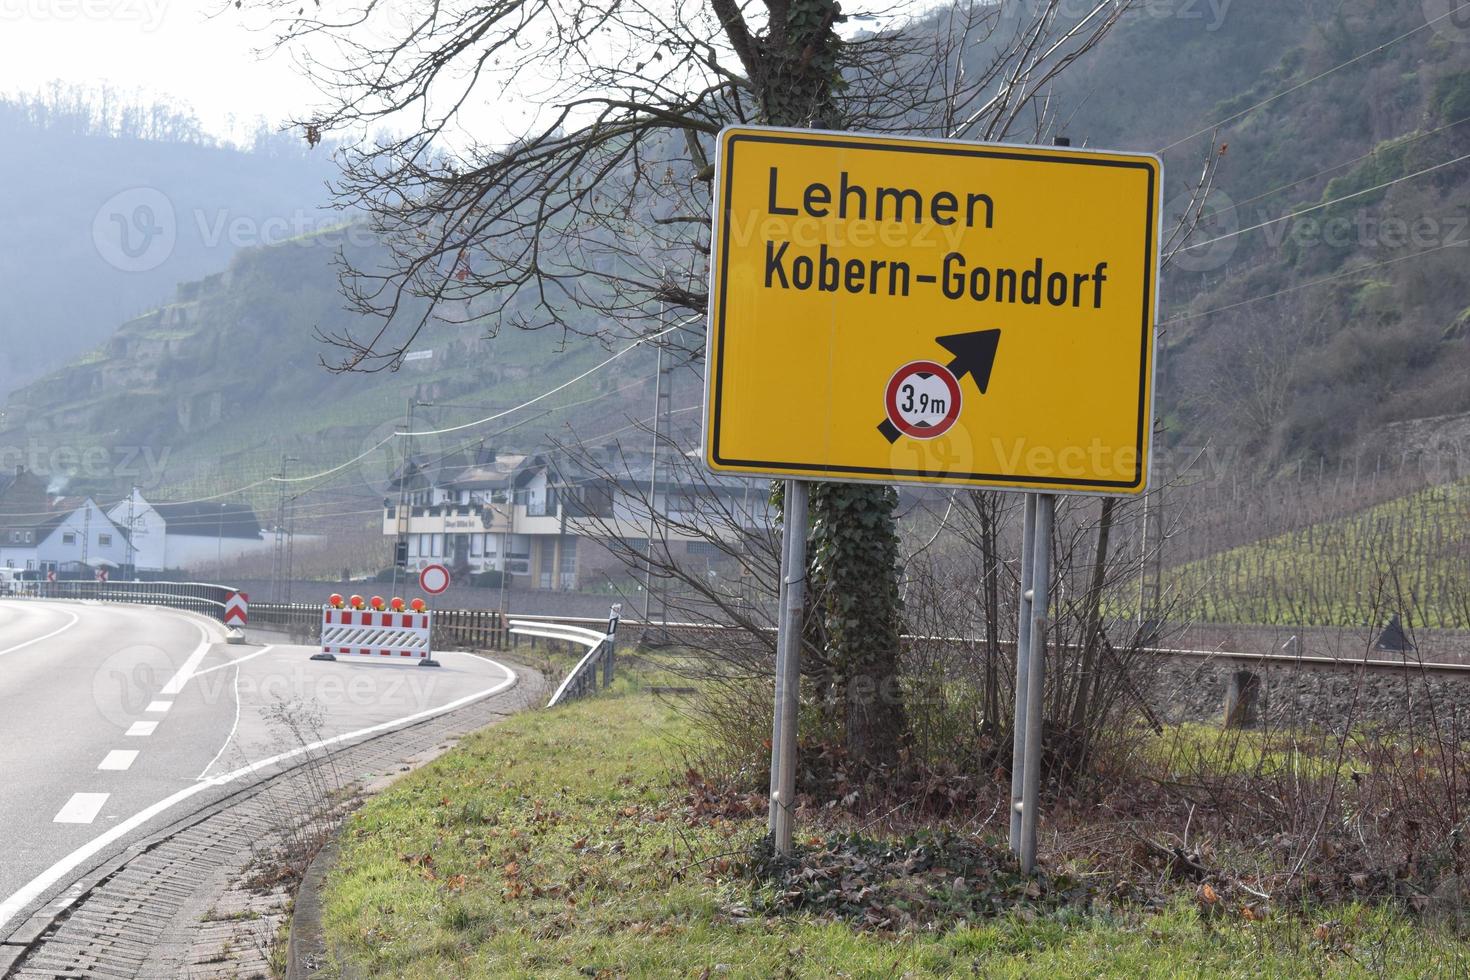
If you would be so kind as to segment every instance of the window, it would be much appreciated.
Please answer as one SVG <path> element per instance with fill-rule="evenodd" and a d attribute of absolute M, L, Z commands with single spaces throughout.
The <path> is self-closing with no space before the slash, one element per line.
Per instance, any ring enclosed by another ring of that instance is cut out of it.
<path fill-rule="evenodd" d="M 479 557 L 483 555 L 483 547 L 484 535 L 470 535 L 470 553 L 472 557 Z"/>
<path fill-rule="evenodd" d="M 484 541 L 484 555 L 491 556 L 497 554 L 498 546 L 497 535 L 488 533 L 483 535 Z"/>
<path fill-rule="evenodd" d="M 62 542 L 65 545 L 74 545 L 76 542 L 76 537 L 75 533 L 69 532 L 63 533 Z"/>
<path fill-rule="evenodd" d="M 556 510 L 555 497 L 555 491 L 548 489 L 542 490 L 533 488 L 528 494 L 526 505 L 527 516 L 553 516 Z"/>
<path fill-rule="evenodd" d="M 98 540 L 99 546 L 108 546 L 112 545 L 112 535 L 104 533 L 105 534 L 99 534 Z"/>
<path fill-rule="evenodd" d="M 441 555 L 443 540 L 443 536 L 439 534 L 430 534 L 431 554 L 432 557 L 440 557 Z"/>

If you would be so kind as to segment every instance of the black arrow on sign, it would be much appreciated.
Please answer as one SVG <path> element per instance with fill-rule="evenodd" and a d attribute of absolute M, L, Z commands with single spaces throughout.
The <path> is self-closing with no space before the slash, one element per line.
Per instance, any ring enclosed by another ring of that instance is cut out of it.
<path fill-rule="evenodd" d="M 976 385 L 982 395 L 986 393 L 997 351 L 1001 330 L 991 329 L 945 336 L 936 338 L 936 342 L 953 355 L 947 367 L 958 381 L 968 374 L 973 377 Z M 902 433 L 889 419 L 885 418 L 877 428 L 889 443 L 895 442 Z"/>

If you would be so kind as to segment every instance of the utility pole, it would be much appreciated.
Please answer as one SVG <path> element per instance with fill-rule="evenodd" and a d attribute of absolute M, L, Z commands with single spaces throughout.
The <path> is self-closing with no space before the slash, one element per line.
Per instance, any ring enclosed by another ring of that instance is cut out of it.
<path fill-rule="evenodd" d="M 653 587 L 653 550 L 657 515 L 656 502 L 658 478 L 659 443 L 661 430 L 660 421 L 670 397 L 671 379 L 665 376 L 667 370 L 664 346 L 661 342 L 657 350 L 651 462 L 651 471 L 649 481 L 649 512 L 646 551 L 645 592 L 644 590 L 642 617 L 644 634 L 648 634 L 651 612 L 651 602 Z M 660 303 L 659 330 L 663 331 L 666 309 L 664 305 Z M 668 361 L 671 367 L 672 357 Z"/>
<path fill-rule="evenodd" d="M 138 486 L 133 484 L 128 503 L 128 526 L 126 555 L 129 574 L 132 578 L 137 579 L 137 571 L 135 565 L 135 547 L 133 539 L 136 529 L 135 503 L 138 497 Z"/>
<path fill-rule="evenodd" d="M 299 494 L 295 494 L 290 497 L 287 516 L 285 577 L 284 578 L 284 601 L 288 606 L 291 602 L 294 543 L 294 519 L 295 503 Z"/>
<path fill-rule="evenodd" d="M 419 401 L 415 395 L 410 395 L 407 402 L 405 426 L 403 432 L 406 440 L 402 463 L 398 474 L 400 489 L 396 518 L 397 532 L 393 556 L 392 591 L 396 593 L 398 589 L 399 567 L 399 555 L 404 554 L 406 564 L 407 540 L 410 525 L 408 513 L 408 475 L 412 462 L 413 446 L 414 416 L 416 407 L 433 407 L 433 402 Z"/>
<path fill-rule="evenodd" d="M 297 458 L 283 454 L 277 478 L 279 491 L 273 554 L 271 598 L 275 602 L 284 601 L 283 597 L 290 590 L 284 585 L 287 574 L 288 552 L 286 524 L 287 497 L 285 480 L 288 463 L 297 461 Z"/>

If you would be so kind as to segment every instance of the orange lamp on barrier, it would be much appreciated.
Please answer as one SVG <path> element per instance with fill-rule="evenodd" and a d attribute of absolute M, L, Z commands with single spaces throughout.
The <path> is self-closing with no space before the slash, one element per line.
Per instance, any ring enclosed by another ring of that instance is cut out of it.
<path fill-rule="evenodd" d="M 402 612 L 405 607 L 405 603 L 403 599 L 399 597 L 395 597 L 390 600 L 389 605 L 391 610 L 397 612 Z"/>
<path fill-rule="evenodd" d="M 344 602 L 343 596 L 339 594 L 332 594 L 329 598 L 329 604 L 334 608 L 341 609 Z"/>
<path fill-rule="evenodd" d="M 352 595 L 349 600 L 350 606 L 354 609 L 364 609 L 364 600 L 362 596 L 358 595 Z"/>
<path fill-rule="evenodd" d="M 370 600 L 370 605 L 373 610 L 378 611 L 382 611 L 385 607 L 384 599 L 380 596 L 373 596 Z"/>
<path fill-rule="evenodd" d="M 425 601 L 421 598 L 417 597 L 410 602 L 410 609 L 415 612 L 423 612 L 426 607 Z"/>

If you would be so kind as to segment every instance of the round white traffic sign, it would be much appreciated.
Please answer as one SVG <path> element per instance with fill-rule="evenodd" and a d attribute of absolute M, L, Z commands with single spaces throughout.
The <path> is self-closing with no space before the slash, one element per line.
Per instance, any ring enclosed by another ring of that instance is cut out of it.
<path fill-rule="evenodd" d="M 450 573 L 447 567 L 441 564 L 432 564 L 427 566 L 421 571 L 419 579 L 420 588 L 425 592 L 431 595 L 440 595 L 449 588 L 451 581 Z"/>
<path fill-rule="evenodd" d="M 933 361 L 914 361 L 901 367 L 889 381 L 885 394 L 885 407 L 889 421 L 903 434 L 919 439 L 931 439 L 941 435 L 952 427 L 961 410 L 961 389 L 952 371 Z"/>

